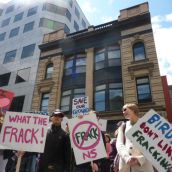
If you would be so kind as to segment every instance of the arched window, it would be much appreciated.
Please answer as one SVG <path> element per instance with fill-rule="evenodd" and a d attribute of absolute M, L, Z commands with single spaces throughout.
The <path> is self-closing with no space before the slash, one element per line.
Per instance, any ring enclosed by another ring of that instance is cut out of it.
<path fill-rule="evenodd" d="M 53 64 L 51 63 L 47 65 L 46 70 L 45 79 L 47 79 L 52 78 L 53 70 Z"/>
<path fill-rule="evenodd" d="M 137 61 L 142 60 L 146 58 L 145 51 L 145 47 L 143 43 L 142 42 L 138 42 L 134 44 L 133 47 L 133 53 L 134 61 Z"/>

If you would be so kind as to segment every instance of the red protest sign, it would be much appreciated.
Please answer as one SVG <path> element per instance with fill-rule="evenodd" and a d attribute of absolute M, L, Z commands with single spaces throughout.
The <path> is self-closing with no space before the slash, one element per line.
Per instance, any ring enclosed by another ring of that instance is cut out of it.
<path fill-rule="evenodd" d="M 14 98 L 14 93 L 13 92 L 1 89 L 0 90 L 0 109 L 4 112 L 8 110 L 9 110 L 10 106 L 12 102 L 13 96 Z"/>

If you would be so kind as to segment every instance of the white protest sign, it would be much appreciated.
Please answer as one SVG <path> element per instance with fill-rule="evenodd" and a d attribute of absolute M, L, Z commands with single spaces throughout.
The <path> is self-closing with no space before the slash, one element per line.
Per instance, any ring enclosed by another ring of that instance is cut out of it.
<path fill-rule="evenodd" d="M 61 128 L 65 131 L 66 131 L 68 120 L 68 118 L 67 117 L 63 117 L 61 124 Z"/>
<path fill-rule="evenodd" d="M 84 96 L 86 97 L 78 97 L 73 99 L 72 108 L 72 116 L 75 117 L 76 117 L 81 114 L 83 115 L 87 115 L 89 111 L 88 96 Z"/>
<path fill-rule="evenodd" d="M 107 127 L 107 120 L 103 119 L 99 119 L 98 121 L 101 131 L 106 131 Z"/>
<path fill-rule="evenodd" d="M 73 148 L 76 161 L 76 164 L 80 164 L 102 158 L 107 157 L 107 155 L 103 141 L 101 131 L 99 128 L 99 125 L 96 117 L 94 114 L 90 114 L 90 115 L 83 116 L 83 118 L 81 119 L 77 118 L 69 119 L 68 122 L 70 134 L 71 143 Z"/>
<path fill-rule="evenodd" d="M 167 172 L 167 171 L 171 166 L 172 168 L 172 125 L 162 117 L 153 110 L 152 109 L 144 115 L 126 134 L 127 134 L 127 136 L 133 143 L 144 155 L 154 166 L 158 171 L 163 172 Z"/>
<path fill-rule="evenodd" d="M 49 116 L 33 114 L 28 113 L 10 112 L 6 112 L 6 113 L 0 136 L 0 144 L 11 148 L 11 149 L 23 151 L 34 152 L 43 152 L 44 150 L 46 136 L 49 120 Z"/>

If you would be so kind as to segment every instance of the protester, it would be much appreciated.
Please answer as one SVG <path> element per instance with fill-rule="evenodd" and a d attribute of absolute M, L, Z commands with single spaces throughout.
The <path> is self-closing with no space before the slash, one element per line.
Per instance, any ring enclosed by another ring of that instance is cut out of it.
<path fill-rule="evenodd" d="M 5 172 L 5 168 L 7 161 L 8 160 L 4 160 L 3 157 L 4 150 L 2 149 L 0 149 L 0 172 Z M 3 114 L 1 107 L 0 109 L 0 133 L 1 131 L 1 130 L 4 118 L 4 112 Z"/>
<path fill-rule="evenodd" d="M 123 131 L 124 129 L 123 130 L 124 125 L 122 124 L 119 128 L 118 133 L 116 147 L 117 145 L 117 150 L 120 156 L 119 167 L 120 172 L 152 172 L 154 171 L 152 166 L 151 164 L 143 155 L 133 144 L 125 135 L 126 132 L 138 121 L 139 117 L 139 110 L 137 105 L 135 104 L 125 104 L 122 109 L 124 117 L 130 121 L 127 121 L 125 127 L 126 125 L 125 131 Z M 125 144 L 124 143 L 124 137 L 125 137 Z"/>
<path fill-rule="evenodd" d="M 102 159 L 101 171 L 104 172 L 109 172 L 110 170 L 110 164 L 111 164 L 109 155 L 111 151 L 112 147 L 111 149 L 111 143 L 110 145 L 111 138 L 109 134 L 106 133 L 104 134 L 105 138 L 105 146 L 107 154 L 107 157 Z"/>
<path fill-rule="evenodd" d="M 110 161 L 110 172 L 113 172 L 114 164 L 114 160 L 117 154 L 116 144 L 116 140 L 118 132 L 118 129 L 122 123 L 122 121 L 119 121 L 116 125 L 116 127 L 114 133 L 114 137 L 111 141 L 111 151 L 109 155 Z"/>
<path fill-rule="evenodd" d="M 37 172 L 37 153 L 33 152 L 16 151 L 14 150 L 4 150 L 3 157 L 8 160 L 5 168 L 5 172 L 15 172 L 16 170 L 17 161 L 19 157 L 21 157 L 21 161 L 19 169 L 20 172 Z"/>
<path fill-rule="evenodd" d="M 39 172 L 69 172 L 70 170 L 70 165 L 71 151 L 71 147 L 70 143 L 69 136 L 65 131 L 61 129 L 61 122 L 64 116 L 64 113 L 58 109 L 52 113 L 51 119 L 52 123 L 52 124 L 50 129 L 48 130 L 46 139 L 44 153 L 40 155 L 39 170 Z"/>

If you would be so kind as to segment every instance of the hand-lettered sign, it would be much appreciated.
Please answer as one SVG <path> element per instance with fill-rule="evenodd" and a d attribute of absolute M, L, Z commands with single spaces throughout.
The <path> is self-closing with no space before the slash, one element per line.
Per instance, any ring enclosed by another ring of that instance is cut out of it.
<path fill-rule="evenodd" d="M 154 166 L 158 171 L 165 172 L 170 168 L 172 167 L 172 125 L 162 117 L 153 110 L 152 109 L 144 115 L 127 133 L 127 137 L 132 141 L 145 156 Z"/>
<path fill-rule="evenodd" d="M 73 148 L 76 161 L 76 164 L 80 164 L 102 158 L 107 156 L 104 144 L 103 145 L 102 135 L 100 130 L 99 125 L 97 121 L 96 115 L 91 114 L 89 115 L 83 116 L 83 118 L 81 119 L 77 118 L 69 119 L 68 122 L 70 134 L 71 143 Z"/>
<path fill-rule="evenodd" d="M 75 98 L 73 99 L 72 108 L 72 116 L 75 117 L 76 117 L 81 114 L 83 115 L 87 115 L 89 111 L 88 97 L 86 95 L 85 97 L 81 97 Z"/>
<path fill-rule="evenodd" d="M 27 113 L 11 112 L 7 111 L 5 117 L 0 136 L 0 144 L 9 147 L 14 150 L 26 151 L 31 152 L 43 152 L 44 150 L 46 135 L 49 121 L 49 117 L 50 116 Z"/>
<path fill-rule="evenodd" d="M 99 119 L 98 121 L 101 131 L 106 131 L 107 129 L 107 120 L 103 119 Z"/>
<path fill-rule="evenodd" d="M 12 100 L 14 96 L 14 93 L 13 92 L 1 89 L 0 90 L 0 110 L 4 111 L 2 112 L 7 112 L 5 111 L 9 110 Z"/>

